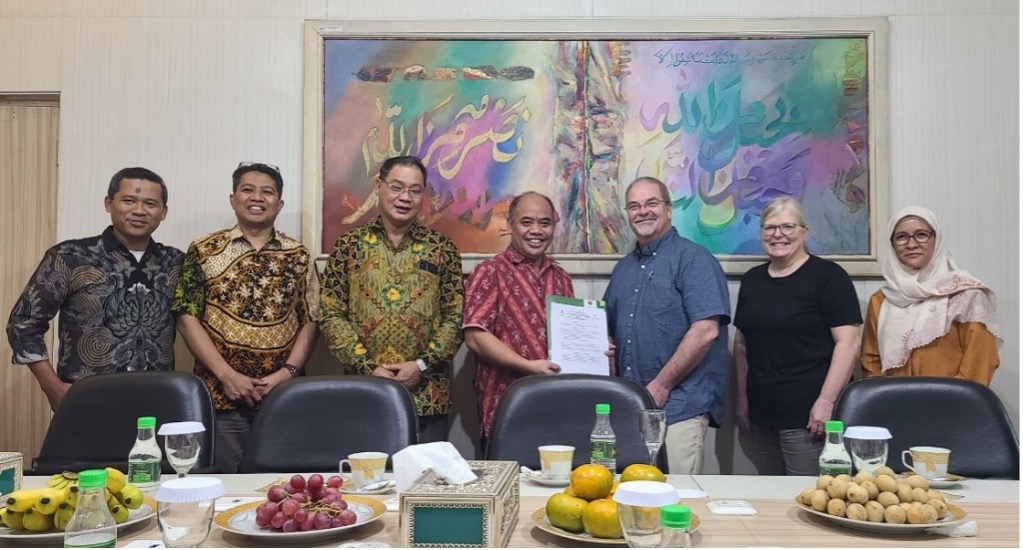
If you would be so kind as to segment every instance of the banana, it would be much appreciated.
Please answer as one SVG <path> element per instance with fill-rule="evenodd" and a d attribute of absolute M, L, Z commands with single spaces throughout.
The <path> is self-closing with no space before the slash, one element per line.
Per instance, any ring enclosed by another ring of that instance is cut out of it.
<path fill-rule="evenodd" d="M 120 503 L 116 497 L 114 493 L 113 493 L 108 489 L 106 489 L 106 504 L 108 508 L 112 510 L 116 506 L 120 505 Z"/>
<path fill-rule="evenodd" d="M 120 524 L 126 521 L 129 517 L 129 513 L 127 508 L 121 505 L 116 505 L 109 510 L 113 516 L 116 523 Z"/>
<path fill-rule="evenodd" d="M 45 515 L 50 515 L 56 512 L 58 504 L 63 501 L 64 496 L 63 491 L 53 488 L 46 488 L 39 496 L 33 506 L 33 510 Z"/>
<path fill-rule="evenodd" d="M 144 498 L 142 491 L 137 487 L 130 483 L 127 483 L 121 491 L 115 494 L 117 498 L 124 506 L 130 510 L 134 510 L 139 508 L 142 505 Z"/>
<path fill-rule="evenodd" d="M 72 482 L 64 489 L 63 498 L 63 502 L 68 504 L 72 509 L 76 509 L 80 489 L 76 482 Z"/>
<path fill-rule="evenodd" d="M 31 508 L 45 489 L 24 489 L 10 493 L 6 501 L 7 507 L 11 512 L 24 512 Z"/>
<path fill-rule="evenodd" d="M 49 478 L 48 483 L 49 488 L 57 488 L 59 489 L 64 487 L 71 482 L 62 474 L 55 474 Z"/>
<path fill-rule="evenodd" d="M 106 467 L 107 477 L 106 487 L 111 493 L 115 493 L 121 490 L 127 482 L 126 474 L 112 467 Z"/>
<path fill-rule="evenodd" d="M 36 532 L 42 532 L 50 530 L 54 527 L 53 514 L 43 514 L 33 509 L 29 509 L 24 512 L 22 520 L 22 525 L 25 530 Z"/>
<path fill-rule="evenodd" d="M 74 509 L 65 502 L 60 504 L 54 515 L 54 524 L 57 530 L 64 532 L 74 513 Z"/>
<path fill-rule="evenodd" d="M 23 512 L 14 512 L 5 507 L 0 509 L 0 521 L 12 530 L 18 530 L 23 529 L 23 525 L 22 520 L 23 516 Z"/>

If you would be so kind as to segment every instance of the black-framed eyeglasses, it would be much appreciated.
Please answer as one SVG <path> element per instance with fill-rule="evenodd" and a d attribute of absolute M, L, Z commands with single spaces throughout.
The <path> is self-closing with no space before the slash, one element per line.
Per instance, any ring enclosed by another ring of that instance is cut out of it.
<path fill-rule="evenodd" d="M 425 186 L 415 185 L 408 187 L 406 187 L 395 181 L 389 182 L 384 181 L 385 184 L 392 195 L 396 197 L 399 197 L 407 191 L 411 197 L 418 198 L 424 194 L 426 189 Z"/>
<path fill-rule="evenodd" d="M 280 170 L 278 166 L 271 164 L 266 163 L 254 162 L 243 161 L 238 164 L 238 168 L 247 168 L 268 169 L 280 175 Z"/>
<path fill-rule="evenodd" d="M 783 224 L 774 224 L 762 225 L 760 229 L 763 236 L 769 236 L 774 235 L 776 231 L 780 231 L 782 235 L 787 237 L 792 235 L 800 227 L 806 227 L 802 224 L 792 223 L 787 223 Z"/>
<path fill-rule="evenodd" d="M 911 238 L 920 244 L 925 244 L 931 240 L 936 234 L 934 231 L 920 230 L 911 234 L 902 232 L 893 235 L 891 239 L 892 243 L 898 246 L 906 246 Z"/>
<path fill-rule="evenodd" d="M 662 204 L 666 204 L 670 201 L 666 201 L 658 199 L 650 199 L 643 203 L 633 202 L 626 204 L 625 209 L 626 210 L 631 213 L 637 213 L 641 208 L 654 209 Z"/>

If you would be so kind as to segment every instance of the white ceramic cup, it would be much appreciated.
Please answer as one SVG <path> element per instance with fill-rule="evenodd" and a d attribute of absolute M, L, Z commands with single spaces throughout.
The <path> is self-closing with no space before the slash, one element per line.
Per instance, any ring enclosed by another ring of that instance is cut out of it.
<path fill-rule="evenodd" d="M 339 471 L 343 471 L 344 464 L 348 463 L 351 469 L 351 479 L 356 489 L 361 489 L 369 484 L 382 481 L 388 454 L 383 452 L 359 452 L 348 455 L 348 459 L 344 459 L 339 462 Z"/>
<path fill-rule="evenodd" d="M 921 476 L 931 479 L 944 479 L 947 475 L 950 450 L 946 448 L 923 446 L 916 446 L 902 452 L 902 461 L 905 466 Z"/>
<path fill-rule="evenodd" d="M 542 472 L 548 479 L 555 480 L 567 480 L 571 474 L 572 468 L 572 463 L 575 447 L 566 445 L 545 445 L 538 447 L 540 458 Z"/>

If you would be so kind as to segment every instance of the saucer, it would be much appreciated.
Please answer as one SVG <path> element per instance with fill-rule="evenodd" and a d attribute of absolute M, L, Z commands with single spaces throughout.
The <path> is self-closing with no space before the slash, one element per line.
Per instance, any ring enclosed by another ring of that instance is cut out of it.
<path fill-rule="evenodd" d="M 550 487 L 567 487 L 570 482 L 570 478 L 558 479 L 550 479 L 545 476 L 534 473 L 523 473 L 522 475 L 531 482 L 540 485 Z"/>

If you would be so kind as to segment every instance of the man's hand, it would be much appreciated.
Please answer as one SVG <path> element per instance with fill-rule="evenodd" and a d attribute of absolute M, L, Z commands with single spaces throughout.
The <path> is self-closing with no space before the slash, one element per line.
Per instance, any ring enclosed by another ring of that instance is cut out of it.
<path fill-rule="evenodd" d="M 603 353 L 608 357 L 609 365 L 609 373 L 612 377 L 616 375 L 616 370 L 615 357 L 616 347 L 614 343 L 609 339 L 609 349 Z"/>
<path fill-rule="evenodd" d="M 261 388 L 265 384 L 262 380 L 251 378 L 231 369 L 220 378 L 226 397 L 233 401 L 244 401 L 250 408 L 261 401 L 262 397 Z"/>
<path fill-rule="evenodd" d="M 652 381 L 645 387 L 652 397 L 656 408 L 663 408 L 668 398 L 670 392 L 670 388 L 664 388 Z"/>
<path fill-rule="evenodd" d="M 735 412 L 737 422 L 741 429 L 746 431 L 750 431 L 751 427 L 749 418 L 748 399 L 741 397 L 736 397 Z"/>
<path fill-rule="evenodd" d="M 56 411 L 71 385 L 62 381 L 56 374 L 49 360 L 44 359 L 27 365 L 29 369 L 37 380 L 40 387 L 49 402 L 52 411 Z"/>
<path fill-rule="evenodd" d="M 418 365 L 415 361 L 405 361 L 405 362 L 394 364 L 382 364 L 381 367 L 390 371 L 393 375 L 392 377 L 411 391 L 415 389 L 419 384 L 421 380 L 421 374 Z"/>
<path fill-rule="evenodd" d="M 257 390 L 262 398 L 267 395 L 279 384 L 290 379 L 291 377 L 290 371 L 286 368 L 282 368 L 267 376 L 262 377 L 260 381 L 262 385 L 258 386 Z"/>
<path fill-rule="evenodd" d="M 526 363 L 529 371 L 534 374 L 555 374 L 560 372 L 560 366 L 547 359 L 540 359 L 538 360 L 531 360 Z"/>
<path fill-rule="evenodd" d="M 823 422 L 830 419 L 834 408 L 834 402 L 823 398 L 818 398 L 814 403 L 811 409 L 807 425 L 806 427 L 810 434 L 812 440 L 821 440 L 825 436 Z"/>

